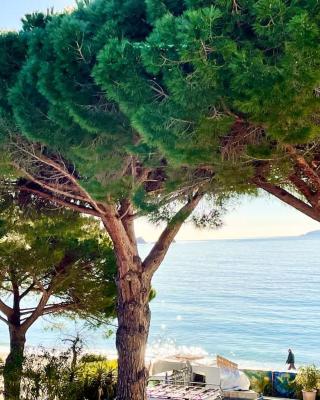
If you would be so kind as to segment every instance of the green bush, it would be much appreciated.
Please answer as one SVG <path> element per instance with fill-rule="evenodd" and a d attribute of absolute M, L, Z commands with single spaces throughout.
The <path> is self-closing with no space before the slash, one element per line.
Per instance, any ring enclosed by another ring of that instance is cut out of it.
<path fill-rule="evenodd" d="M 82 387 L 83 398 L 87 400 L 109 400 L 114 399 L 116 395 L 117 371 L 117 361 L 104 361 L 85 363 L 80 366 L 77 375 L 77 380 L 78 384 Z"/>
<path fill-rule="evenodd" d="M 30 355 L 25 358 L 23 369 L 21 400 L 80 400 L 84 399 L 81 395 L 81 389 L 74 378 L 74 371 L 71 365 L 70 358 L 67 353 L 59 353 L 54 351 L 50 352 L 44 351 L 39 355 Z"/>
<path fill-rule="evenodd" d="M 92 354 L 94 353 L 87 353 L 89 354 L 85 354 L 82 356 L 80 361 L 83 363 L 97 362 L 106 361 L 107 361 L 107 357 L 102 355 Z"/>
<path fill-rule="evenodd" d="M 39 355 L 32 355 L 26 356 L 24 363 L 21 400 L 114 400 L 116 393 L 117 373 L 117 361 L 110 361 L 106 360 L 90 362 L 85 361 L 93 357 L 82 357 L 80 362 L 74 364 L 71 353 L 67 352 L 61 353 L 53 351 L 50 352 L 44 351 Z"/>
<path fill-rule="evenodd" d="M 311 365 L 309 366 L 304 366 L 299 368 L 297 375 L 295 379 L 296 384 L 303 390 L 308 391 L 312 391 L 316 389 L 320 388 L 320 371 L 315 365 Z"/>

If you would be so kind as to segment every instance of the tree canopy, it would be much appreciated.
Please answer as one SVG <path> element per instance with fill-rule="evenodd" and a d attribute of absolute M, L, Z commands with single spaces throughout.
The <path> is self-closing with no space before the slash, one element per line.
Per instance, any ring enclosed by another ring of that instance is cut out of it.
<path fill-rule="evenodd" d="M 214 1 L 173 1 L 133 0 L 124 2 L 96 0 L 80 2 L 74 11 L 61 15 L 30 15 L 25 18 L 21 32 L 1 35 L 0 51 L 2 59 L 0 101 L 2 134 L 21 132 L 30 140 L 42 142 L 53 151 L 58 151 L 77 168 L 83 187 L 99 201 L 111 195 L 118 200 L 129 195 L 143 212 L 157 211 L 159 205 L 159 186 L 165 182 L 167 192 L 191 186 L 197 179 L 212 184 L 213 168 L 215 187 L 223 185 L 226 191 L 252 191 L 252 178 L 256 173 L 256 163 L 272 159 L 271 170 L 269 163 L 268 176 L 277 182 L 289 175 L 293 167 L 288 164 L 283 144 L 304 145 L 317 140 L 319 101 L 317 95 L 319 76 L 319 4 L 315 1 Z M 146 169 L 154 171 L 149 182 L 132 178 L 132 157 L 136 160 L 137 175 L 145 173 Z M 234 159 L 234 153 L 243 155 L 246 150 L 240 171 Z M 23 153 L 18 164 L 21 170 L 30 168 Z"/>
<path fill-rule="evenodd" d="M 18 129 L 29 140 L 42 142 L 52 151 L 58 151 L 66 159 L 77 167 L 82 186 L 97 200 L 104 200 L 108 194 L 118 200 L 129 195 L 142 209 L 151 210 L 153 206 L 145 204 L 145 195 L 158 189 L 170 174 L 171 166 L 163 159 L 168 155 L 165 150 L 176 148 L 177 156 L 181 153 L 168 134 L 158 135 L 158 140 L 147 135 L 138 125 L 138 120 L 132 107 L 129 93 L 135 87 L 134 101 L 137 105 L 144 101 L 147 105 L 150 97 L 154 100 L 151 106 L 158 108 L 158 119 L 161 114 L 162 99 L 157 92 L 158 81 L 147 73 L 145 78 L 129 66 L 132 61 L 124 55 L 120 56 L 117 63 L 110 61 L 111 70 L 122 82 L 119 86 L 110 75 L 111 89 L 107 90 L 106 81 L 100 83 L 102 73 L 107 79 L 107 74 L 101 69 L 104 62 L 97 61 L 106 54 L 106 43 L 122 46 L 124 38 L 132 44 L 132 52 L 138 42 L 142 44 L 151 30 L 151 24 L 147 22 L 146 7 L 143 1 L 113 2 L 97 1 L 87 6 L 81 2 L 78 9 L 68 15 L 29 16 L 25 21 L 23 30 L 18 34 L 2 35 L 2 51 L 8 68 L 1 71 L 4 88 L 2 92 L 3 104 L 2 133 L 11 135 Z M 175 187 L 179 187 L 184 179 L 188 185 L 192 184 L 194 165 L 186 170 L 180 170 L 178 174 L 172 171 Z M 14 151 L 16 164 L 22 171 L 31 169 L 25 151 L 17 156 L 17 144 Z M 121 61 L 131 70 L 133 82 L 127 82 L 119 76 L 126 73 Z M 147 185 L 144 176 L 149 169 L 154 171 L 150 181 Z M 130 171 L 133 157 L 136 161 L 136 179 Z M 11 42 L 20 50 L 18 55 Z M 10 66 L 13 61 L 16 65 L 15 69 Z"/>
<path fill-rule="evenodd" d="M 10 326 L 15 324 L 25 332 L 40 316 L 47 314 L 69 312 L 97 323 L 109 322 L 115 315 L 115 305 L 116 293 L 114 279 L 116 269 L 113 249 L 110 241 L 99 226 L 98 222 L 70 211 L 53 209 L 46 203 L 22 196 L 18 199 L 10 193 L 2 194 L 0 206 L 0 310 L 4 315 L 0 318 Z"/>

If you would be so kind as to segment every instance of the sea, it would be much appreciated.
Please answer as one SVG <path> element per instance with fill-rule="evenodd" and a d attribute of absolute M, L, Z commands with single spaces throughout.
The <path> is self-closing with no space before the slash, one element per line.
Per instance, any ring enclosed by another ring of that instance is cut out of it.
<path fill-rule="evenodd" d="M 271 239 L 191 241 L 177 242 L 172 245 L 165 260 L 154 277 L 153 286 L 156 291 L 156 297 L 151 303 L 152 318 L 148 349 L 148 353 L 158 356 L 165 356 L 177 353 L 190 353 L 212 358 L 218 354 L 238 363 L 241 368 L 261 368 L 279 370 L 284 370 L 288 347 L 292 349 L 296 357 L 297 365 L 309 364 L 313 363 L 320 366 L 320 265 L 319 254 L 320 238 L 275 238 Z M 84 337 L 86 351 L 105 352 L 109 354 L 115 353 L 115 335 L 109 332 L 115 329 L 113 325 L 90 331 L 81 321 L 76 322 L 65 318 L 53 318 L 45 317 L 39 321 L 30 329 L 27 338 L 31 351 L 42 346 L 49 348 L 61 348 L 65 338 L 70 338 L 78 332 Z M 0 348 L 6 348 L 8 344 L 8 336 L 5 325 L 0 322 Z M 153 244 L 140 244 L 140 250 L 142 257 L 147 254 Z"/>

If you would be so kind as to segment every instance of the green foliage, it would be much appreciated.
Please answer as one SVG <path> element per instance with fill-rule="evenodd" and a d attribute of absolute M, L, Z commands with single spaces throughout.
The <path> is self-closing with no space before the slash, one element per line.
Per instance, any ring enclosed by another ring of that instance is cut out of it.
<path fill-rule="evenodd" d="M 100 200 L 111 194 L 115 200 L 135 194 L 145 188 L 122 179 L 118 173 L 123 167 L 123 160 L 139 153 L 140 162 L 156 165 L 163 158 L 164 150 L 175 146 L 173 132 L 184 135 L 192 133 L 192 124 L 181 119 L 178 115 L 168 121 L 168 128 L 163 129 L 161 143 L 148 133 L 134 109 L 135 104 L 145 106 L 149 99 L 161 98 L 157 80 L 150 84 L 150 76 L 136 60 L 145 46 L 144 42 L 151 30 L 148 14 L 156 4 L 149 1 L 148 8 L 142 0 L 120 1 L 99 1 L 80 3 L 74 13 L 63 15 L 34 15 L 26 17 L 24 30 L 16 39 L 17 45 L 22 46 L 26 59 L 23 65 L 19 64 L 20 73 L 4 77 L 6 85 L 0 92 L 6 102 L 7 111 L 2 119 L 2 124 L 17 126 L 28 139 L 40 141 L 55 151 L 59 151 L 76 166 L 82 177 L 82 185 Z M 189 164 L 198 159 L 205 159 L 201 148 L 197 149 L 190 143 L 187 149 L 177 147 L 177 161 L 190 157 Z M 184 8 L 181 1 L 164 1 L 163 7 L 178 16 Z M 148 198 L 140 204 L 148 212 Z M 0 44 L 0 53 L 8 54 L 7 48 Z M 154 115 L 161 122 L 162 117 L 160 108 Z M 157 198 L 151 201 L 150 208 L 157 207 Z M 150 119 L 150 123 L 156 128 L 158 121 Z M 3 136 L 9 132 L 0 127 Z M 126 83 L 128 73 L 132 79 Z M 183 156 L 183 151 L 188 152 L 188 157 Z M 3 40 L 8 40 L 4 33 Z M 137 135 L 142 137 L 137 141 Z M 213 147 L 206 152 L 212 152 Z"/>
<path fill-rule="evenodd" d="M 89 354 L 85 354 L 81 357 L 81 361 L 82 363 L 97 362 L 106 361 L 107 359 L 107 357 L 102 355 L 91 353 L 87 353 Z"/>
<path fill-rule="evenodd" d="M 38 400 L 42 399 L 53 400 L 111 400 L 115 398 L 115 394 L 117 377 L 116 373 L 117 365 L 117 361 L 86 361 L 83 356 L 80 361 L 74 366 L 72 362 L 71 348 L 64 352 L 50 351 L 52 352 L 45 351 L 37 355 L 28 355 L 25 360 L 24 365 L 22 383 L 21 400 Z"/>
<path fill-rule="evenodd" d="M 151 301 L 155 298 L 157 294 L 156 295 L 156 290 L 153 288 L 152 287 L 149 295 L 149 301 Z"/>
<path fill-rule="evenodd" d="M 17 194 L 3 193 L 0 199 L 0 225 L 1 229 L 0 244 L 0 265 L 1 273 L 0 277 L 1 287 L 0 295 L 5 296 L 13 292 L 16 285 L 20 294 L 19 307 L 23 308 L 24 302 L 30 296 L 31 305 L 39 300 L 44 290 L 49 290 L 52 297 L 50 303 L 68 305 L 68 307 L 52 311 L 74 313 L 93 321 L 106 322 L 115 315 L 115 308 L 116 290 L 114 281 L 115 271 L 115 261 L 113 249 L 110 240 L 101 230 L 97 221 L 69 211 L 53 209 L 49 204 Z M 40 315 L 49 312 L 51 308 L 41 309 Z"/>
<path fill-rule="evenodd" d="M 48 9 L 46 15 L 42 13 L 34 13 L 25 15 L 25 16 L 22 20 L 22 29 L 24 32 L 28 32 L 32 31 L 37 28 L 45 28 L 46 24 L 50 21 L 52 16 L 53 16 L 53 10 Z"/>
<path fill-rule="evenodd" d="M 320 370 L 314 365 L 310 365 L 308 366 L 304 366 L 299 368 L 298 372 L 295 379 L 295 383 L 303 390 L 308 391 L 312 391 L 320 388 Z"/>
<path fill-rule="evenodd" d="M 208 211 L 210 212 L 205 212 L 203 213 L 199 216 L 196 214 L 192 216 L 192 219 L 195 225 L 199 228 L 208 228 L 215 229 L 222 226 L 221 215 L 221 210 L 212 209 Z"/>
<path fill-rule="evenodd" d="M 102 400 L 106 399 L 106 400 L 115 398 L 116 392 L 117 361 L 99 361 L 97 362 L 92 362 L 81 365 L 78 372 L 77 377 L 83 392 L 84 398 L 89 400 L 93 400 L 98 399 L 100 394 Z"/>
<path fill-rule="evenodd" d="M 63 154 L 79 171 L 81 184 L 98 200 L 111 199 L 116 202 L 130 196 L 143 213 L 152 213 L 163 206 L 163 198 L 146 194 L 146 187 L 131 179 L 124 179 L 120 174 L 128 158 L 138 155 L 140 165 L 158 165 L 166 159 L 165 180 L 166 192 L 175 193 L 181 186 L 188 187 L 189 173 L 202 165 L 215 166 L 215 177 L 205 189 L 211 194 L 218 187 L 227 192 L 250 192 L 247 183 L 253 171 L 245 166 L 241 174 L 234 174 L 235 169 L 231 162 L 221 162 L 222 138 L 228 136 L 239 120 L 263 128 L 266 136 L 262 144 L 248 147 L 247 157 L 268 158 L 275 155 L 273 143 L 304 143 L 318 137 L 319 98 L 314 93 L 320 82 L 320 42 L 319 37 L 320 5 L 315 1 L 249 0 L 228 1 L 188 0 L 126 0 L 97 0 L 80 2 L 72 13 L 57 15 L 34 15 L 26 17 L 23 30 L 18 34 L 1 34 L 0 39 L 1 74 L 0 79 L 0 135 L 8 137 L 8 132 L 19 131 L 29 139 L 38 141 Z M 180 180 L 175 180 L 169 168 L 181 169 Z"/>
<path fill-rule="evenodd" d="M 21 390 L 21 400 L 28 400 L 49 399 L 47 400 L 64 399 L 77 400 L 77 386 L 76 382 L 71 380 L 70 354 L 67 352 L 64 353 L 43 351 L 41 355 L 28 355 L 25 359 L 24 363 Z"/>
<path fill-rule="evenodd" d="M 11 109 L 7 101 L 7 94 L 8 90 L 15 82 L 16 77 L 19 72 L 24 61 L 25 60 L 26 52 L 25 40 L 22 34 L 11 32 L 4 34 L 0 34 L 0 62 L 1 66 L 0 75 L 0 116 L 1 120 L 0 127 L 0 139 L 1 135 L 9 134 L 6 128 L 10 129 L 10 125 L 8 125 L 8 118 L 7 114 L 11 115 Z"/>

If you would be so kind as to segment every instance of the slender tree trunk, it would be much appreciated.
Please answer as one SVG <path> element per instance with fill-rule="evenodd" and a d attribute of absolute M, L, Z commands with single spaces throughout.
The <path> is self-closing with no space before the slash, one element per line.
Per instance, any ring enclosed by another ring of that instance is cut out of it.
<path fill-rule="evenodd" d="M 149 298 L 151 286 L 150 279 L 142 272 L 141 261 L 138 269 L 136 264 L 133 269 L 131 269 L 122 277 L 119 276 L 117 283 L 118 289 L 118 301 L 117 305 L 118 321 L 118 327 L 116 339 L 116 343 L 118 352 L 118 378 L 117 400 L 146 400 L 146 389 L 148 374 L 145 364 L 145 352 L 149 331 L 150 319 Z"/>
<path fill-rule="evenodd" d="M 22 373 L 24 354 L 24 350 L 26 339 L 25 334 L 20 327 L 10 327 L 10 352 L 6 359 L 5 365 L 3 373 L 4 381 L 4 396 L 5 400 L 20 400 L 20 392 Z"/>

